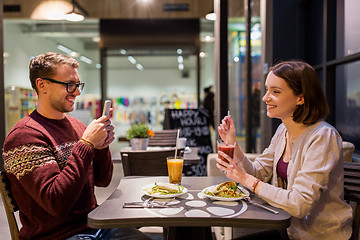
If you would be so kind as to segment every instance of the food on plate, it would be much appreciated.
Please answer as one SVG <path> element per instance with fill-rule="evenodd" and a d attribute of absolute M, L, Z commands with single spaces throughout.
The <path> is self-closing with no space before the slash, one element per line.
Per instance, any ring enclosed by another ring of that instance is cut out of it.
<path fill-rule="evenodd" d="M 242 197 L 247 195 L 239 189 L 235 183 L 231 181 L 227 181 L 217 185 L 211 188 L 210 187 L 204 191 L 205 194 L 210 196 L 228 198 L 237 198 Z"/>
<path fill-rule="evenodd" d="M 151 195 L 165 195 L 182 193 L 184 188 L 183 186 L 179 185 L 172 184 L 168 183 L 156 183 L 154 184 L 155 185 L 144 190 Z"/>

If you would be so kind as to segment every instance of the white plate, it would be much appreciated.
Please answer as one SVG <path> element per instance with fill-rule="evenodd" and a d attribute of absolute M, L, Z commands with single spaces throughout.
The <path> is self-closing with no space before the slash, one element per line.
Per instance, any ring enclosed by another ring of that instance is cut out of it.
<path fill-rule="evenodd" d="M 247 196 L 244 196 L 236 198 L 229 198 L 221 197 L 211 196 L 204 193 L 206 192 L 204 191 L 209 190 L 209 191 L 217 187 L 219 185 L 212 185 L 214 186 L 210 186 L 205 188 L 200 192 L 202 193 L 204 197 L 207 197 L 213 200 L 224 201 L 235 201 L 243 199 L 246 197 L 247 197 L 251 194 L 247 190 L 243 188 L 238 186 L 238 190 L 239 189 Z"/>
<path fill-rule="evenodd" d="M 155 186 L 155 184 L 156 183 L 150 184 L 143 187 L 142 192 L 146 195 L 151 197 L 160 198 L 171 198 L 183 195 L 184 194 L 188 192 L 187 188 L 183 187 L 183 189 L 181 193 L 173 194 L 169 194 L 163 195 L 159 193 L 151 194 L 146 191 L 146 189 L 147 189 L 151 188 L 150 189 Z M 176 184 L 172 184 L 170 185 L 174 185 Z M 169 183 L 168 183 L 166 184 L 171 184 Z"/>

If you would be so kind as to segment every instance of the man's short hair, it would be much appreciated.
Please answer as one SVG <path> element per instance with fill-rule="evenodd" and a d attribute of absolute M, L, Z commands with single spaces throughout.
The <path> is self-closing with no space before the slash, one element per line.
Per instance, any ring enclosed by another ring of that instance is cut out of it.
<path fill-rule="evenodd" d="M 62 54 L 54 52 L 49 52 L 37 56 L 32 59 L 31 59 L 29 67 L 29 72 L 31 84 L 33 89 L 38 93 L 38 90 L 36 84 L 36 79 L 39 78 L 49 78 L 56 74 L 57 66 L 60 64 L 66 65 L 70 66 L 74 68 L 78 68 L 80 66 L 79 65 L 78 61 L 71 57 L 66 56 Z"/>

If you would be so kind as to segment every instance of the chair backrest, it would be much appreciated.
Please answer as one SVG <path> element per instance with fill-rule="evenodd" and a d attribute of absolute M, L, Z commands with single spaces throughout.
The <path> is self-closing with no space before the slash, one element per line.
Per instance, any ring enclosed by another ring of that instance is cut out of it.
<path fill-rule="evenodd" d="M 175 147 L 176 145 L 177 134 L 177 130 L 175 128 L 174 130 L 170 130 L 154 131 L 154 136 L 150 138 L 149 137 L 149 142 L 148 146 L 162 146 Z"/>
<path fill-rule="evenodd" d="M 14 213 L 18 211 L 19 209 L 17 204 L 12 194 L 11 189 L 10 182 L 7 176 L 5 171 L 1 171 L 0 174 L 0 190 L 4 206 L 5 211 L 6 213 L 10 231 L 11 236 L 12 240 L 17 240 L 18 238 L 19 230 Z"/>
<path fill-rule="evenodd" d="M 345 141 L 343 141 L 343 160 L 346 162 L 352 162 L 352 155 L 355 149 L 355 147 L 353 143 Z"/>
<path fill-rule="evenodd" d="M 135 176 L 133 175 L 142 176 L 167 176 L 168 174 L 166 157 L 175 155 L 175 149 L 165 149 L 161 150 L 131 151 L 121 151 L 121 159 L 123 166 L 124 176 Z"/>
<path fill-rule="evenodd" d="M 360 163 L 354 162 L 344 162 L 344 189 L 345 193 L 344 198 L 347 202 L 354 202 L 355 204 L 354 209 L 353 222 L 352 229 L 353 227 L 353 232 L 351 237 L 350 240 L 358 240 L 359 235 L 360 219 Z"/>

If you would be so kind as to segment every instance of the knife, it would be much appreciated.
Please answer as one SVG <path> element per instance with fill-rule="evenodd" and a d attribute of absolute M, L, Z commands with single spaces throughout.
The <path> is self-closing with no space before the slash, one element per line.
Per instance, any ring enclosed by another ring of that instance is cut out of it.
<path fill-rule="evenodd" d="M 170 206 L 164 205 L 160 205 L 159 203 L 153 202 L 126 202 L 123 204 L 123 208 L 167 208 Z"/>
<path fill-rule="evenodd" d="M 250 203 L 251 203 L 251 204 L 264 209 L 271 212 L 275 214 L 279 214 L 279 212 L 270 208 L 260 204 L 253 201 L 248 197 L 243 199 L 247 201 Z"/>

